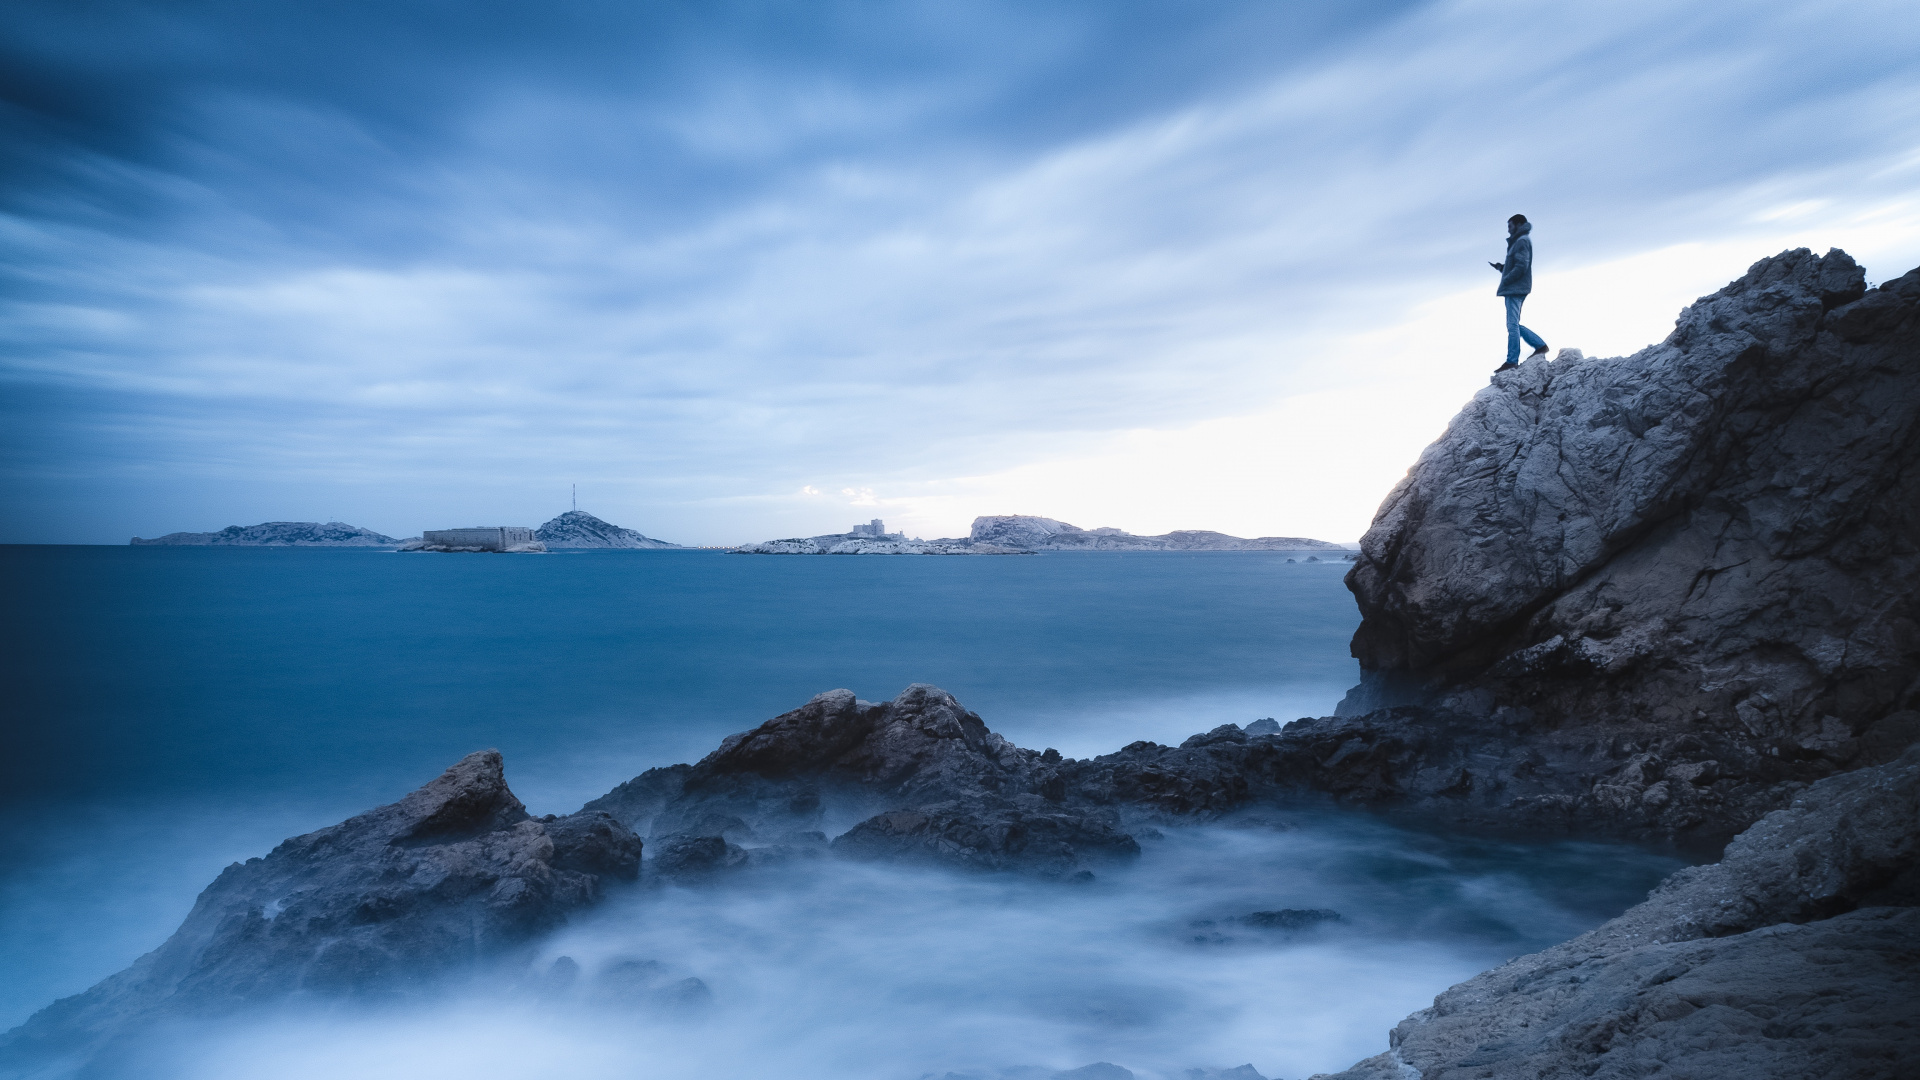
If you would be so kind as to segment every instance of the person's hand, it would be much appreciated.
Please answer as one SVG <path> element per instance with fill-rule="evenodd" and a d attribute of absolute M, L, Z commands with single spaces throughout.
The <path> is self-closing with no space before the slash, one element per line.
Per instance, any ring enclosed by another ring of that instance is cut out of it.
<path fill-rule="evenodd" d="M 1490 262 L 1487 264 L 1497 271 L 1503 271 L 1503 267 L 1500 263 Z"/>

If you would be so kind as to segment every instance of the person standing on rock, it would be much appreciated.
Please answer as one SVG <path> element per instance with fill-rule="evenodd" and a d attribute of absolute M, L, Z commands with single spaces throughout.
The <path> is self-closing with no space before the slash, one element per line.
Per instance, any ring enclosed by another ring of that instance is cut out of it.
<path fill-rule="evenodd" d="M 1531 225 L 1523 214 L 1515 214 L 1508 221 L 1509 232 L 1506 255 L 1503 262 L 1488 264 L 1502 274 L 1497 292 L 1505 301 L 1508 338 L 1506 360 L 1495 372 L 1511 370 L 1518 366 L 1520 343 L 1523 339 L 1534 348 L 1528 359 L 1545 355 L 1548 345 L 1539 336 L 1519 322 L 1522 306 L 1531 289 L 1532 244 L 1530 238 Z"/>

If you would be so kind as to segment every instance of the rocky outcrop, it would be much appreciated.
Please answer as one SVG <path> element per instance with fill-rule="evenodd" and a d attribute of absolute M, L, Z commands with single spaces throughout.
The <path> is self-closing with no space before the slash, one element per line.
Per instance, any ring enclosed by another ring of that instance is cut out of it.
<path fill-rule="evenodd" d="M 968 867 L 1063 875 L 1102 861 L 1138 855 L 1138 844 L 1121 829 L 1117 808 L 1070 798 L 1059 754 L 1020 749 L 986 728 L 982 719 L 939 688 L 916 684 L 890 702 L 865 702 L 844 689 L 825 693 L 751 731 L 729 737 L 697 765 L 651 770 L 587 805 L 656 838 L 706 836 L 741 844 L 781 845 L 851 825 L 833 844 L 834 853 L 855 859 L 902 858 Z M 727 858 L 715 848 L 707 861 Z M 743 846 L 743 860 L 756 849 Z"/>
<path fill-rule="evenodd" d="M 1469 769 L 1474 799 L 1501 801 L 1495 786 L 1508 783 L 1514 799 L 1553 798 L 1593 829 L 1731 835 L 1795 789 L 1781 786 L 1772 802 L 1747 798 L 1738 789 L 1810 782 L 1839 770 L 1888 761 L 1920 735 L 1920 385 L 1920 270 L 1869 291 L 1850 257 L 1797 250 L 1755 264 L 1743 278 L 1686 309 L 1669 339 L 1627 358 L 1528 362 L 1480 392 L 1386 499 L 1347 579 L 1363 615 L 1352 645 L 1364 678 L 1340 711 L 1353 718 L 1388 704 L 1422 704 L 1437 727 L 1481 725 L 1478 738 L 1430 740 L 1441 756 L 1401 763 L 1403 774 L 1457 762 L 1466 747 L 1506 762 L 1504 775 Z M 1377 726 L 1388 743 L 1407 728 L 1404 714 L 1384 714 Z"/>
<path fill-rule="evenodd" d="M 159 948 L 82 994 L 56 1002 L 0 1039 L 0 1062 L 15 1063 L 87 1053 L 105 1040 L 133 1033 L 146 1021 L 217 1016 L 298 996 L 385 996 L 415 988 L 451 971 L 508 955 L 598 897 L 607 883 L 636 878 L 642 843 L 612 815 L 588 810 L 563 818 L 532 819 L 507 787 L 498 751 L 474 753 L 405 798 L 334 826 L 287 840 L 266 856 L 231 865 L 202 893 L 180 928 Z"/>
<path fill-rule="evenodd" d="M 1110 527 L 1085 529 L 1050 518 L 1025 515 L 980 516 L 974 520 L 968 540 L 975 544 L 990 544 L 1037 550 L 1273 550 L 1345 553 L 1339 544 L 1299 537 L 1265 537 L 1246 539 L 1206 530 L 1181 530 L 1153 536 L 1140 536 Z"/>
<path fill-rule="evenodd" d="M 280 546 L 303 547 L 382 547 L 398 545 L 400 541 L 373 531 L 339 522 L 269 522 L 246 527 L 230 526 L 217 532 L 203 533 L 175 532 L 153 539 L 131 538 L 131 546 Z"/>
<path fill-rule="evenodd" d="M 1393 1030 L 1390 1051 L 1338 1075 L 1338 1080 L 1531 1080 L 1538 1077 L 1844 1077 L 1856 1080 L 1909 1078 L 1920 1062 L 1920 746 L 1895 761 L 1819 781 L 1736 839 L 1718 864 L 1679 871 L 1628 913 L 1562 945 L 1515 960 L 1448 990 Z"/>
<path fill-rule="evenodd" d="M 610 524 L 584 511 L 573 510 L 558 515 L 535 530 L 535 537 L 550 550 L 571 549 L 671 549 L 681 546 L 646 536 L 636 531 Z"/>

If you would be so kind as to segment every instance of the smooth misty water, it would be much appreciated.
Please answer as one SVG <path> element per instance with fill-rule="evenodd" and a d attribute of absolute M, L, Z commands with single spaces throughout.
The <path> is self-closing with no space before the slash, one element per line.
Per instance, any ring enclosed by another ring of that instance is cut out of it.
<path fill-rule="evenodd" d="M 565 812 L 649 766 L 699 758 L 720 739 L 836 686 L 881 699 L 918 680 L 946 687 L 1014 742 L 1086 757 L 1143 737 L 1169 743 L 1222 722 L 1325 714 L 1357 674 L 1344 646 L 1357 618 L 1337 564 L 1302 564 L 1259 553 L 1073 554 L 995 558 L 779 558 L 700 552 L 614 552 L 506 558 L 248 549 L 0 548 L 8 666 L 1 794 L 10 816 L 0 888 L 0 1026 L 88 985 L 162 940 L 221 865 L 406 792 L 474 748 L 502 748 L 513 787 L 535 813 Z M 570 1005 L 549 1015 L 477 997 L 428 1011 L 223 1033 L 218 1048 L 196 1043 L 186 1075 L 452 1075 L 464 1053 L 502 1061 L 501 1038 L 570 1075 L 700 1075 L 895 1076 L 1123 1058 L 1142 1069 L 1255 1060 L 1270 1075 L 1336 1067 L 1380 1048 L 1383 1028 L 1448 984 L 1504 957 L 1566 937 L 1630 903 L 1673 864 L 1644 852 L 1588 845 L 1488 845 L 1409 834 L 1354 815 L 1296 818 L 1294 830 L 1175 830 L 1133 867 L 1080 892 L 1010 880 L 826 865 L 798 870 L 779 886 L 715 896 L 651 890 L 611 904 L 556 945 L 592 965 L 623 955 L 663 961 L 709 981 L 716 1003 L 695 1040 L 632 1017 L 610 1028 Z M 1352 917 L 1334 933 L 1203 946 L 1181 938 L 1181 926 L 1237 908 L 1336 907 Z"/>

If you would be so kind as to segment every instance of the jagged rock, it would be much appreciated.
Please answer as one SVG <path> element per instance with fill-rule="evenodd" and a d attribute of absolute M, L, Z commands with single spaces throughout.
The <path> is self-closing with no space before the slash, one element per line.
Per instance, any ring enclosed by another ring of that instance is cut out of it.
<path fill-rule="evenodd" d="M 1054 519 L 1025 515 L 977 516 L 968 539 L 974 544 L 992 544 L 1036 550 L 1344 550 L 1337 544 L 1300 537 L 1265 537 L 1246 539 L 1206 530 L 1179 530 L 1155 536 L 1140 536 L 1110 527 L 1083 529 Z"/>
<path fill-rule="evenodd" d="M 38 1056 L 83 1054 L 100 1042 L 151 1019 L 215 1016 L 296 996 L 387 995 L 423 985 L 440 974 L 511 952 L 600 896 L 604 880 L 636 877 L 641 842 L 609 814 L 592 812 L 534 821 L 507 787 L 498 751 L 471 754 L 415 793 L 337 825 L 287 840 L 266 856 L 231 865 L 202 893 L 180 928 L 159 948 L 82 994 L 57 1001 L 0 1039 L 0 1063 L 25 1062 Z"/>
<path fill-rule="evenodd" d="M 1276 719 L 1270 717 L 1257 720 L 1244 725 L 1243 730 L 1250 735 L 1279 734 L 1281 726 Z"/>
<path fill-rule="evenodd" d="M 246 527 L 230 526 L 220 531 L 207 533 L 175 532 L 153 539 L 131 538 L 131 546 L 278 546 L 311 547 L 380 547 L 397 545 L 400 541 L 373 531 L 339 522 L 269 522 Z"/>
<path fill-rule="evenodd" d="M 1866 292 L 1860 268 L 1839 250 L 1820 258 L 1802 249 L 1756 263 L 1744 277 L 1685 310 L 1668 340 L 1625 359 L 1531 362 L 1477 395 L 1386 499 L 1347 578 L 1364 616 L 1353 642 L 1364 680 L 1340 710 L 1348 717 L 1401 701 L 1488 721 L 1477 749 L 1509 760 L 1611 759 L 1612 770 L 1558 769 L 1565 783 L 1540 795 L 1572 799 L 1585 821 L 1637 831 L 1731 835 L 1772 804 L 1742 796 L 1739 785 L 1813 781 L 1836 770 L 1887 761 L 1920 735 L 1920 613 L 1914 602 L 1920 560 L 1920 270 Z"/>
<path fill-rule="evenodd" d="M 649 771 L 588 804 L 656 837 L 727 831 L 714 823 L 732 821 L 739 839 L 793 838 L 836 820 L 860 823 L 833 843 L 834 853 L 853 858 L 931 859 L 976 869 L 1018 869 L 1058 876 L 1091 861 L 1130 857 L 1139 851 L 1110 808 L 1062 802 L 1071 765 L 1054 755 L 1014 747 L 943 690 L 917 683 L 889 703 L 864 702 L 845 689 L 819 694 L 804 706 L 732 737 L 696 765 Z"/>
<path fill-rule="evenodd" d="M 1838 1077 L 1891 1080 L 1912 1076 L 1920 1061 L 1920 771 L 1920 746 L 1893 762 L 1820 781 L 1733 841 L 1720 863 L 1678 871 L 1628 913 L 1564 944 L 1511 962 L 1450 989 L 1393 1030 L 1390 1051 L 1338 1075 L 1339 1080 L 1380 1080 L 1415 1075 L 1431 1080 L 1519 1080 L 1543 1076 Z"/>
<path fill-rule="evenodd" d="M 568 549 L 672 549 L 680 546 L 664 541 L 648 537 L 634 530 L 613 525 L 583 511 L 573 510 L 558 515 L 535 530 L 535 537 L 551 550 Z"/>

